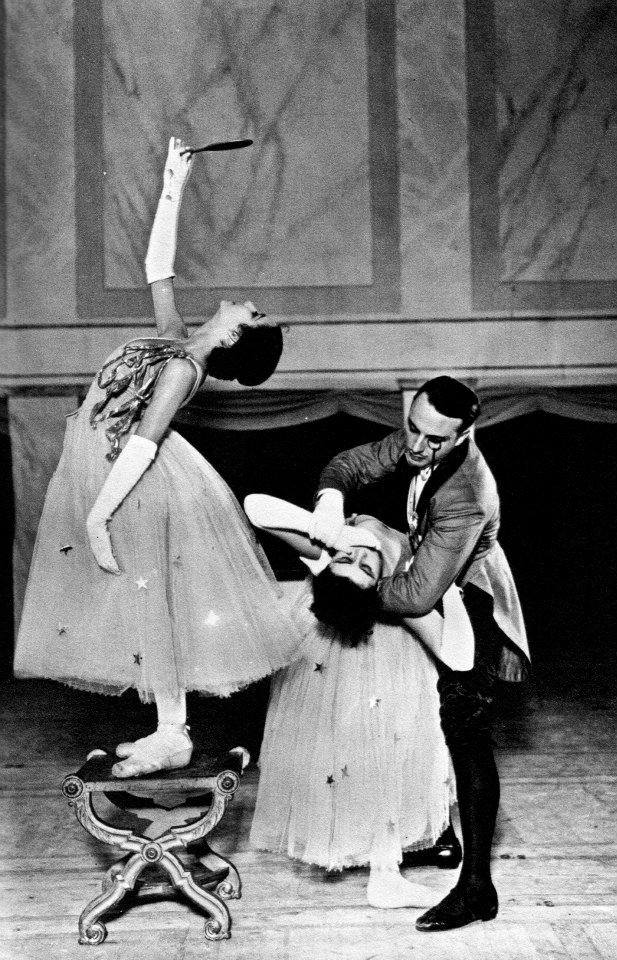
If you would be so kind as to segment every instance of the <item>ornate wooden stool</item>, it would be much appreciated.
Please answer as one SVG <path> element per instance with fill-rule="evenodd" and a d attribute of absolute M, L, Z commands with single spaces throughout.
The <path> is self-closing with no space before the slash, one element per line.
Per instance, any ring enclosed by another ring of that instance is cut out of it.
<path fill-rule="evenodd" d="M 129 892 L 169 895 L 179 891 L 206 914 L 205 935 L 210 941 L 230 938 L 231 918 L 225 900 L 241 898 L 240 876 L 233 864 L 210 848 L 206 838 L 220 821 L 238 786 L 246 755 L 233 751 L 220 758 L 194 756 L 190 766 L 179 770 L 165 771 L 138 778 L 122 780 L 112 776 L 111 768 L 117 757 L 97 750 L 78 771 L 64 778 L 62 791 L 83 827 L 97 839 L 127 851 L 127 855 L 108 869 L 102 883 L 102 892 L 85 907 L 79 919 L 79 944 L 96 945 L 106 940 L 107 928 L 100 918 L 103 914 L 119 904 Z M 207 809 L 200 816 L 172 827 L 153 840 L 127 829 L 120 829 L 104 822 L 93 808 L 92 796 L 102 792 L 117 806 L 158 806 L 167 808 L 177 806 L 179 801 L 166 802 L 166 798 L 189 796 L 191 805 Z M 141 876 L 144 870 L 152 866 L 162 869 L 170 882 L 151 882 Z M 185 851 L 191 845 L 192 865 L 180 859 L 174 851 Z M 203 867 L 203 859 L 219 868 L 216 872 Z"/>

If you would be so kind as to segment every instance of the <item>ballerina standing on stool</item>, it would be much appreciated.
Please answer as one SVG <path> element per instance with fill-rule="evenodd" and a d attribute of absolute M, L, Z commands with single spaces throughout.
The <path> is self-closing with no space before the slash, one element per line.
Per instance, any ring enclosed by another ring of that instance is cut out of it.
<path fill-rule="evenodd" d="M 189 764 L 193 747 L 186 724 L 186 690 L 225 696 L 287 664 L 299 641 L 297 632 L 281 610 L 279 588 L 241 508 L 223 479 L 182 437 L 168 428 L 175 413 L 194 395 L 207 375 L 253 385 L 265 381 L 275 369 L 282 350 L 282 333 L 249 303 L 222 302 L 216 314 L 190 334 L 176 309 L 173 284 L 177 222 L 183 191 L 191 170 L 192 155 L 179 139 L 171 138 L 165 168 L 164 185 L 152 229 L 146 263 L 159 337 L 138 337 L 114 351 L 97 374 L 80 409 L 68 419 L 61 460 L 49 486 L 35 546 L 16 651 L 16 676 L 52 678 L 81 689 L 118 695 L 134 687 L 143 701 L 156 701 L 159 727 L 151 736 L 118 745 L 114 775 L 125 778 Z"/>

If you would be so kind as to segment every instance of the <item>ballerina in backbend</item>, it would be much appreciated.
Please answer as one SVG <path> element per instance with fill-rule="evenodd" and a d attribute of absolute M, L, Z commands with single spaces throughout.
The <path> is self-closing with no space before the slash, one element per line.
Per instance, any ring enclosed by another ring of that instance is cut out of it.
<path fill-rule="evenodd" d="M 116 349 L 98 372 L 80 409 L 68 419 L 61 460 L 49 486 L 35 546 L 16 651 L 15 672 L 20 677 L 48 677 L 82 689 L 117 695 L 133 687 L 144 701 L 156 701 L 158 726 L 150 736 L 118 745 L 114 776 L 127 777 L 189 764 L 193 747 L 186 724 L 186 690 L 226 695 L 288 663 L 300 640 L 297 631 L 279 606 L 280 591 L 246 517 L 223 479 L 191 445 L 169 427 L 174 414 L 193 396 L 207 375 L 253 385 L 264 381 L 275 369 L 282 350 L 282 333 L 249 303 L 222 302 L 215 315 L 189 334 L 175 306 L 173 282 L 177 216 L 193 160 L 180 140 L 172 138 L 165 166 L 164 184 L 151 234 L 146 264 L 159 337 L 140 337 Z"/>
<path fill-rule="evenodd" d="M 405 880 L 398 869 L 404 851 L 430 848 L 448 825 L 455 786 L 440 724 L 435 665 L 426 648 L 436 647 L 445 637 L 471 629 L 459 594 L 454 587 L 444 599 L 444 618 L 436 612 L 404 622 L 380 622 L 375 591 L 379 578 L 390 574 L 404 556 L 405 536 L 369 516 L 358 516 L 344 529 L 348 545 L 330 554 L 313 545 L 306 534 L 312 513 L 272 497 L 256 494 L 245 498 L 245 509 L 253 524 L 283 539 L 295 548 L 314 573 L 303 585 L 289 608 L 305 640 L 296 661 L 274 677 L 260 758 L 260 779 L 250 841 L 256 848 L 275 851 L 330 870 L 370 865 L 367 900 L 374 907 L 426 906 L 434 902 L 435 892 Z M 365 545 L 357 545 L 362 530 Z"/>

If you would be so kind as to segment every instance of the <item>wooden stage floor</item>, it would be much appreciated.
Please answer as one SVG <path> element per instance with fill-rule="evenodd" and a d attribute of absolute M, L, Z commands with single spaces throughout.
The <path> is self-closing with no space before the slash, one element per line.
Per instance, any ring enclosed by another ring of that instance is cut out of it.
<path fill-rule="evenodd" d="M 443 958 L 450 960 L 516 960 L 535 958 L 617 959 L 617 774 L 615 697 L 588 684 L 540 695 L 537 689 L 508 698 L 496 736 L 502 780 L 502 801 L 494 858 L 494 872 L 502 906 L 496 921 L 438 935 L 417 934 L 412 925 L 418 910 L 376 911 L 364 905 L 365 871 L 351 871 L 338 881 L 326 880 L 318 870 L 290 862 L 285 857 L 252 852 L 247 841 L 257 781 L 255 766 L 250 767 L 213 843 L 232 856 L 244 881 L 243 899 L 230 904 L 233 919 L 232 940 L 215 943 L 204 941 L 202 919 L 178 900 L 143 903 L 108 923 L 109 937 L 102 947 L 79 947 L 76 941 L 77 918 L 85 903 L 98 892 L 101 875 L 116 857 L 81 828 L 60 793 L 62 777 L 80 765 L 89 749 L 137 729 L 146 720 L 136 704 L 66 690 L 50 683 L 9 682 L 0 686 L 2 701 L 0 854 L 1 900 L 0 959 L 5 960 L 102 957 L 106 960 L 181 960 L 209 957 L 219 960 L 385 960 Z M 451 887 L 455 873 L 425 867 L 408 873 L 434 889 L 436 900 Z M 207 736 L 210 701 L 201 701 L 199 722 L 192 727 L 195 735 Z M 121 708 L 127 715 L 121 729 L 113 727 Z"/>

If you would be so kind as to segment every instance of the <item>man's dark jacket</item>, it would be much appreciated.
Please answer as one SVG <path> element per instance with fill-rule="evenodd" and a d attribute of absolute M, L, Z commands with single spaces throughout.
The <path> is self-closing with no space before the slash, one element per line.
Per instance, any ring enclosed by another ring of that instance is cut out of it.
<path fill-rule="evenodd" d="M 391 614 L 403 617 L 421 616 L 438 606 L 446 590 L 455 582 L 461 589 L 471 583 L 492 598 L 496 634 L 503 643 L 500 672 L 503 679 L 520 680 L 528 673 L 529 652 L 521 607 L 508 562 L 497 540 L 500 515 L 499 500 L 494 477 L 472 438 L 466 439 L 439 463 L 424 487 L 418 504 L 419 526 L 410 540 L 410 552 L 393 575 L 382 580 L 379 588 L 383 610 Z M 378 441 L 353 448 L 334 457 L 320 475 L 319 489 L 335 488 L 346 496 L 360 487 L 377 481 L 394 472 L 404 459 L 406 446 L 405 432 L 401 429 Z"/>

